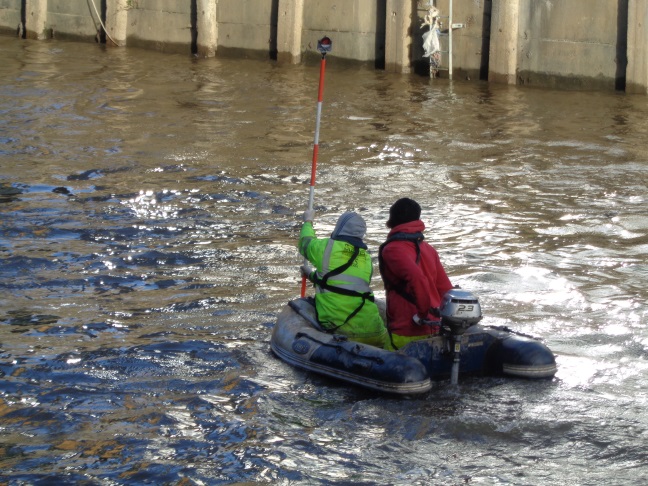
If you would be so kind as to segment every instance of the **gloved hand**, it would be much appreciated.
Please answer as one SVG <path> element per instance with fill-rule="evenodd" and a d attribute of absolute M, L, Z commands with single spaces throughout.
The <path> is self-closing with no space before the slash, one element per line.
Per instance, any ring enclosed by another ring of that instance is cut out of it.
<path fill-rule="evenodd" d="M 429 331 L 430 335 L 436 335 L 440 334 L 441 330 L 440 326 L 439 321 L 433 321 L 426 319 L 421 319 L 416 313 L 412 319 L 415 325 L 420 326 L 429 326 Z"/>
<path fill-rule="evenodd" d="M 304 222 L 309 222 L 307 221 L 313 222 L 315 214 L 315 211 L 311 209 L 304 211 L 303 218 Z"/>
<path fill-rule="evenodd" d="M 415 314 L 412 319 L 415 325 L 420 326 L 424 325 L 433 326 L 437 326 L 439 322 L 435 321 L 432 321 L 427 319 L 423 319 L 418 316 L 418 314 Z"/>
<path fill-rule="evenodd" d="M 300 271 L 302 276 L 307 278 L 308 279 L 313 270 L 310 266 L 306 265 L 302 265 L 301 267 L 300 265 Z"/>

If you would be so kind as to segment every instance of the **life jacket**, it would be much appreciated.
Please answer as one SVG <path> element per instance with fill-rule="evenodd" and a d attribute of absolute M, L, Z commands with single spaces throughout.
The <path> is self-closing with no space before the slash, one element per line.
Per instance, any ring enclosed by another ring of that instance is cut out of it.
<path fill-rule="evenodd" d="M 415 244 L 416 250 L 416 258 L 415 263 L 419 266 L 421 253 L 420 248 L 420 242 L 424 240 L 424 236 L 422 232 L 412 233 L 399 232 L 392 235 L 379 247 L 378 260 L 379 258 L 379 270 L 385 286 L 386 290 L 394 290 L 405 299 L 414 305 L 417 305 L 413 295 L 406 291 L 406 286 L 402 283 L 397 284 L 387 278 L 384 269 L 384 260 L 382 254 L 384 247 L 391 242 L 396 241 L 410 241 Z"/>
<path fill-rule="evenodd" d="M 358 277 L 344 273 L 353 263 L 359 254 L 360 248 L 355 245 L 352 256 L 345 264 L 333 269 L 330 268 L 330 259 L 336 240 L 330 239 L 327 244 L 322 260 L 321 271 L 316 271 L 312 272 L 308 279 L 316 285 L 316 293 L 319 294 L 330 292 L 353 297 L 358 297 L 362 299 L 360 305 L 347 317 L 343 323 L 329 331 L 333 331 L 345 324 L 357 314 L 362 308 L 367 300 L 374 302 L 374 296 L 370 288 L 369 283 L 360 277 Z M 332 284 L 327 281 L 332 277 L 335 277 L 336 283 Z"/>

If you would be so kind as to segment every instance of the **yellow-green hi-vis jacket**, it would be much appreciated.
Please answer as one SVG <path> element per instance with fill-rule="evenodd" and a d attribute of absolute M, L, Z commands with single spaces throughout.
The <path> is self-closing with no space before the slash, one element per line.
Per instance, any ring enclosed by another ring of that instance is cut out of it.
<path fill-rule="evenodd" d="M 341 241 L 330 238 L 318 239 L 311 222 L 305 222 L 301 230 L 299 244 L 299 251 L 316 269 L 308 278 L 315 284 L 316 292 L 315 300 L 318 319 L 324 329 L 347 336 L 353 340 L 384 348 L 387 338 L 387 331 L 378 309 L 374 302 L 374 297 L 369 285 L 373 271 L 371 257 L 368 251 L 345 241 Z"/>

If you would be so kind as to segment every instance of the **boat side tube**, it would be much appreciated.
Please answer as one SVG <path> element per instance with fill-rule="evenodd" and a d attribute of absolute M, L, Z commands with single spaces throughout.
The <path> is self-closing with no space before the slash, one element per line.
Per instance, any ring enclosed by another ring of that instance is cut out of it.
<path fill-rule="evenodd" d="M 314 309 L 305 299 L 299 299 L 290 303 L 279 315 L 271 340 L 271 348 L 274 354 L 291 365 L 378 391 L 402 395 L 417 395 L 431 390 L 432 384 L 426 369 L 422 363 L 414 358 L 350 340 L 344 336 L 326 333 L 316 330 L 312 322 L 315 318 Z"/>
<path fill-rule="evenodd" d="M 482 376 L 499 376 L 503 375 L 535 379 L 552 378 L 557 370 L 554 354 L 543 343 L 535 339 L 515 333 L 509 329 L 485 327 L 477 324 L 468 328 L 461 337 L 461 351 L 459 371 L 461 375 Z M 424 364 L 432 380 L 443 380 L 451 377 L 453 358 L 451 346 L 452 340 L 447 336 L 437 336 L 427 339 L 410 343 L 397 352 L 417 359 Z"/>
<path fill-rule="evenodd" d="M 493 328 L 487 331 L 496 336 L 496 341 L 488 351 L 485 362 L 492 373 L 534 379 L 541 379 L 552 378 L 557 371 L 557 367 L 554 355 L 548 347 L 536 339 L 518 334 L 512 333 L 509 329 L 504 330 Z"/>
<path fill-rule="evenodd" d="M 451 378 L 453 360 L 452 339 L 444 335 L 438 335 L 428 339 L 410 342 L 398 352 L 415 358 L 424 364 L 432 380 L 438 381 Z M 485 332 L 481 326 L 473 325 L 460 337 L 462 350 L 460 357 L 459 374 L 464 375 L 484 375 L 489 374 L 484 365 L 487 353 L 495 341 L 493 336 Z"/>

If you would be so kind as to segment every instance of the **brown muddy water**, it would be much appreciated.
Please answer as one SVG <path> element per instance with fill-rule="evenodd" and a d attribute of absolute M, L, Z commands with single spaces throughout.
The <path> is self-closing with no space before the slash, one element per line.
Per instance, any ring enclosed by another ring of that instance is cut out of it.
<path fill-rule="evenodd" d="M 315 200 L 318 232 L 328 234 L 341 210 L 357 210 L 367 219 L 369 247 L 375 252 L 388 233 L 384 225 L 390 203 L 403 195 L 415 198 L 423 205 L 428 239 L 436 246 L 453 282 L 479 295 L 487 324 L 502 325 L 539 337 L 556 353 L 559 370 L 554 380 L 538 382 L 498 378 L 464 378 L 457 389 L 442 381 L 426 396 L 408 399 L 381 396 L 297 370 L 272 357 L 268 343 L 277 314 L 300 291 L 299 258 L 295 248 L 301 214 L 307 206 L 319 66 L 281 66 L 269 61 L 191 58 L 130 49 L 104 49 L 95 45 L 28 41 L 0 37 L 0 483 L 11 485 L 50 484 L 118 485 L 125 484 L 208 485 L 246 483 L 298 484 L 505 485 L 639 485 L 648 482 L 648 290 L 648 98 L 617 93 L 560 92 L 422 78 L 336 64 L 334 53 L 328 57 Z M 382 295 L 378 272 L 373 286 Z"/>

